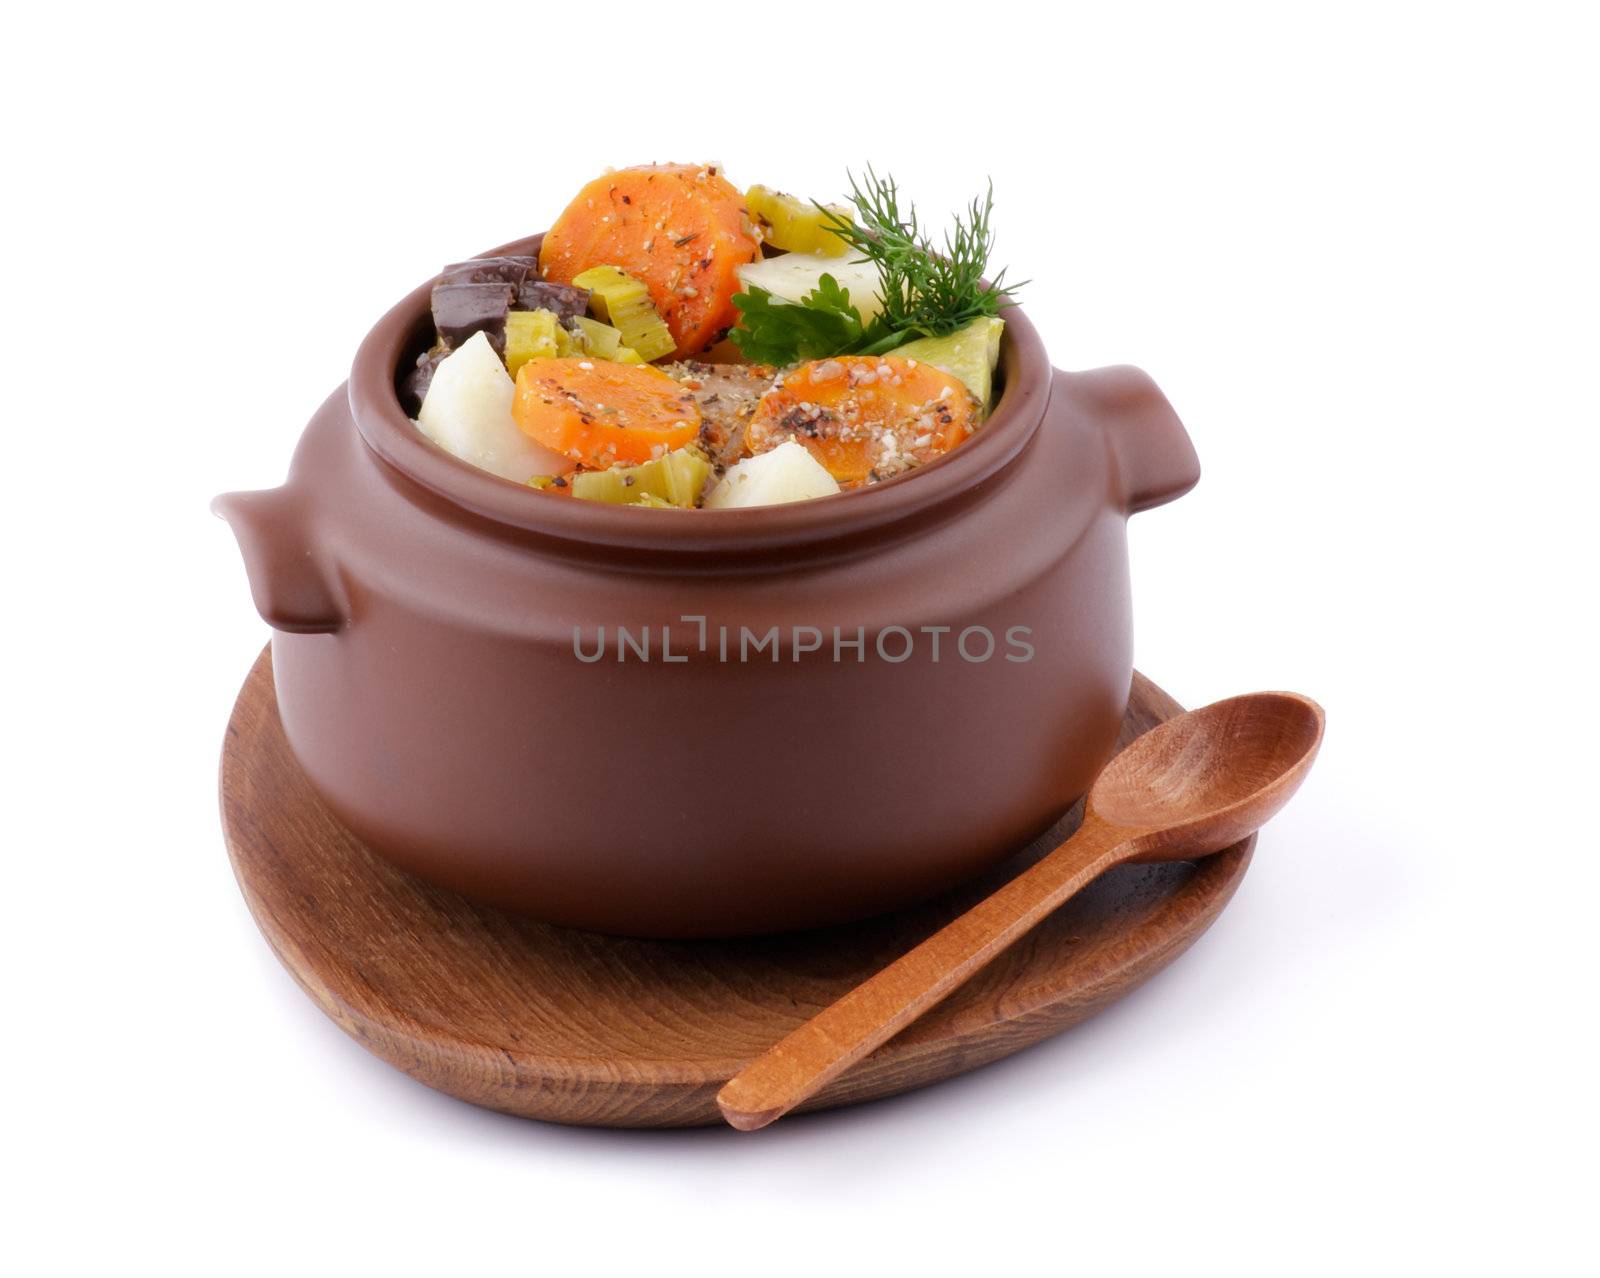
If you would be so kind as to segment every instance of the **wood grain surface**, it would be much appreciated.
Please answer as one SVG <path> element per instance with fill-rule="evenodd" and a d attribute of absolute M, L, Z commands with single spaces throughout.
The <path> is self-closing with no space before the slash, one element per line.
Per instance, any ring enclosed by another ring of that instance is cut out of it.
<path fill-rule="evenodd" d="M 726 1120 L 738 1130 L 753 1131 L 792 1111 L 988 966 L 1006 949 L 1056 913 L 1078 892 L 1121 864 L 1194 860 L 1229 848 L 1255 832 L 1291 798 L 1311 768 L 1323 737 L 1325 717 L 1320 705 L 1296 693 L 1267 692 L 1241 696 L 1175 716 L 1140 736 L 1103 767 L 1087 797 L 1082 822 L 1070 838 L 783 1039 L 730 1080 L 716 1098 Z"/>
<path fill-rule="evenodd" d="M 1065 838 L 1078 821 L 1076 811 L 992 875 L 925 907 L 852 926 L 741 941 L 657 942 L 622 939 L 551 927 L 473 905 L 390 868 L 345 831 L 311 792 L 285 741 L 277 715 L 269 652 L 262 653 L 241 690 L 224 741 L 221 774 L 222 825 L 236 875 L 260 930 L 288 970 L 322 1010 L 371 1052 L 430 1086 L 477 1105 L 546 1121 L 616 1127 L 672 1127 L 719 1123 L 715 1094 L 743 1065 Z M 1002 1058 L 1092 1016 L 1182 954 L 1226 905 L 1250 863 L 1252 839 L 1202 862 L 1122 866 L 1102 877 L 941 1004 L 810 1099 L 805 1110 L 847 1105 L 920 1087 Z M 1180 709 L 1160 688 L 1136 674 L 1121 745 Z"/>

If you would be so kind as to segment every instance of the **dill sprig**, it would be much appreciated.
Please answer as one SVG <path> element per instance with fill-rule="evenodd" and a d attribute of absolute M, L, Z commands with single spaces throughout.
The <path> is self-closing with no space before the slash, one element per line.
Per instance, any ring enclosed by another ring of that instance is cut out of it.
<path fill-rule="evenodd" d="M 1014 302 L 1012 296 L 1021 285 L 1006 285 L 1003 269 L 987 287 L 981 282 L 994 241 L 990 225 L 993 202 L 992 185 L 945 234 L 942 253 L 920 229 L 914 205 L 902 212 L 894 179 L 880 179 L 869 164 L 862 183 L 850 174 L 851 198 L 861 221 L 853 222 L 817 203 L 829 226 L 859 255 L 855 260 L 873 262 L 877 266 L 884 309 L 867 324 L 834 277 L 823 273 L 816 288 L 797 304 L 775 301 L 767 290 L 751 286 L 732 299 L 741 319 L 729 337 L 748 359 L 781 367 L 798 361 L 846 354 L 881 355 L 921 336 L 938 337 L 957 331 L 975 319 L 994 316 Z"/>
<path fill-rule="evenodd" d="M 975 199 L 944 236 L 942 253 L 920 227 L 915 207 L 909 202 L 902 213 L 897 183 L 891 178 L 880 178 L 869 163 L 863 181 L 848 173 L 852 198 L 860 223 L 843 218 L 818 203 L 830 226 L 859 256 L 856 260 L 872 261 L 878 268 L 884 308 L 873 327 L 899 334 L 941 336 L 955 331 L 975 319 L 993 315 L 1014 302 L 1013 295 L 1023 284 L 1006 284 L 1003 269 L 987 287 L 981 282 L 994 242 L 990 222 L 993 206 L 992 180 L 983 198 Z"/>

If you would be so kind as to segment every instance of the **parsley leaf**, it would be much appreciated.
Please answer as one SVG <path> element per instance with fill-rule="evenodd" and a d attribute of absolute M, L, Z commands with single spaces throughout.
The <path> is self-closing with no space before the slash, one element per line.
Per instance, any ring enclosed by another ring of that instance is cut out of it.
<path fill-rule="evenodd" d="M 946 336 L 980 317 L 993 316 L 1012 304 L 1020 284 L 1007 284 L 1004 269 L 987 285 L 982 279 L 994 240 L 991 227 L 992 187 L 957 217 L 939 249 L 921 228 L 913 205 L 903 208 L 894 179 L 880 178 L 869 165 L 864 180 L 849 176 L 858 223 L 818 203 L 827 227 L 845 241 L 858 257 L 876 265 L 884 310 L 867 325 L 833 275 L 822 274 L 815 289 L 797 304 L 777 299 L 767 290 L 754 286 L 732 298 L 741 320 L 728 336 L 748 360 L 780 366 L 841 355 L 880 355 L 916 338 Z"/>
<path fill-rule="evenodd" d="M 729 335 L 744 356 L 755 362 L 784 366 L 801 361 L 824 358 L 856 350 L 866 332 L 859 312 L 850 302 L 848 290 L 840 286 L 831 274 L 822 274 L 816 288 L 797 303 L 776 300 L 769 291 L 755 286 L 734 296 L 733 303 L 741 315 L 741 322 Z"/>

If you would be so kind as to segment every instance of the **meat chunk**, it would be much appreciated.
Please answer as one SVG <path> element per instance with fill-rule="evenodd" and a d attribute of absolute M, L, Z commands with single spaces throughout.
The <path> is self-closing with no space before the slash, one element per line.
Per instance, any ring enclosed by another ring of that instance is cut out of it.
<path fill-rule="evenodd" d="M 446 266 L 436 281 L 431 294 L 432 311 L 441 344 L 452 350 L 478 331 L 484 331 L 497 352 L 504 352 L 506 317 L 510 310 L 551 309 L 564 323 L 587 311 L 588 291 L 540 279 L 537 258 L 530 256 L 504 256 L 475 259 Z"/>
<path fill-rule="evenodd" d="M 689 388 L 701 412 L 702 422 L 700 442 L 719 473 L 744 456 L 744 431 L 762 395 L 771 387 L 776 372 L 771 366 L 743 364 L 713 364 L 696 361 L 683 361 L 662 366 L 665 372 Z"/>

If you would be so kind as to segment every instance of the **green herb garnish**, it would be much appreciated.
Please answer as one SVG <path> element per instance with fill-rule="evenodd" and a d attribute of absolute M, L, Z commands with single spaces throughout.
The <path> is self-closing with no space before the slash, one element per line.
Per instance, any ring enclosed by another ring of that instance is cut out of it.
<path fill-rule="evenodd" d="M 992 182 L 982 201 L 975 199 L 945 237 L 942 253 L 920 229 L 913 205 L 902 215 L 894 179 L 880 179 L 869 165 L 863 184 L 850 174 L 851 198 L 861 221 L 853 222 L 817 203 L 829 226 L 859 255 L 855 260 L 875 263 L 885 309 L 867 325 L 832 275 L 821 275 L 818 286 L 799 303 L 775 302 L 767 290 L 754 287 L 733 297 L 742 320 L 729 337 L 750 360 L 780 365 L 847 354 L 883 354 L 918 337 L 937 337 L 952 333 L 978 318 L 997 315 L 1021 285 L 1006 285 L 1003 269 L 986 288 L 981 281 L 992 246 Z"/>
<path fill-rule="evenodd" d="M 940 253 L 920 229 L 914 205 L 901 215 L 897 185 L 892 178 L 880 179 L 869 164 L 864 185 L 849 174 L 852 202 L 858 211 L 859 223 L 842 218 L 817 205 L 829 219 L 829 227 L 865 259 L 877 264 L 885 308 L 880 318 L 886 328 L 912 336 L 944 336 L 978 318 L 997 315 L 1022 285 L 1006 285 L 1004 269 L 987 288 L 981 282 L 994 241 L 990 221 L 993 203 L 992 181 L 981 201 L 974 198 L 965 216 L 958 215 Z"/>
<path fill-rule="evenodd" d="M 767 289 L 753 288 L 735 295 L 732 302 L 741 314 L 741 324 L 729 334 L 744 356 L 756 362 L 782 365 L 856 351 L 865 331 L 857 308 L 850 303 L 848 290 L 840 287 L 832 275 L 823 274 L 814 290 L 798 304 L 775 300 Z"/>

